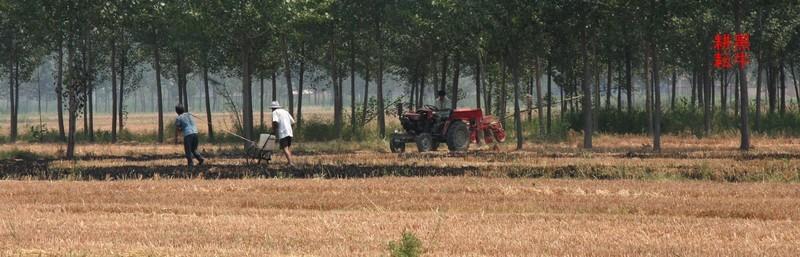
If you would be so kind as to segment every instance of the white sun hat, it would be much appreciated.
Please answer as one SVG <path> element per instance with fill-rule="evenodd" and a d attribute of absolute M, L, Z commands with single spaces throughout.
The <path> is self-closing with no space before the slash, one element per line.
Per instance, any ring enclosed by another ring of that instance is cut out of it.
<path fill-rule="evenodd" d="M 281 108 L 281 107 L 278 101 L 272 101 L 271 104 L 270 108 L 272 109 L 276 109 Z"/>

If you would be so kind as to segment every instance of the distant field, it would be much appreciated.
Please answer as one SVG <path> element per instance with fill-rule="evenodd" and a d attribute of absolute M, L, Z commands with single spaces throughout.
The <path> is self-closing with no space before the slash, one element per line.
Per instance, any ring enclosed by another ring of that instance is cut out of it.
<path fill-rule="evenodd" d="M 125 118 L 124 125 L 127 130 L 133 133 L 155 133 L 157 126 L 157 113 L 131 113 Z M 322 121 L 327 121 L 332 120 L 332 107 L 303 107 L 303 119 L 310 119 Z M 225 129 L 231 129 L 233 126 L 233 116 L 229 113 L 212 113 L 213 126 L 218 130 Z M 105 113 L 99 113 L 94 115 L 94 130 L 110 131 L 112 126 L 111 119 L 111 114 Z M 37 125 L 40 123 L 38 114 L 32 113 L 20 115 L 19 129 L 21 133 L 27 133 L 28 127 Z M 49 129 L 54 130 L 58 130 L 58 122 L 56 113 L 44 113 L 42 118 L 42 122 Z M 193 113 L 201 118 L 196 120 L 200 129 L 203 133 L 207 130 L 206 123 L 206 112 L 199 110 Z M 0 135 L 6 135 L 9 133 L 8 126 L 9 118 L 7 114 L 0 116 Z M 164 120 L 165 124 L 173 121 L 176 115 L 171 107 L 164 111 Z M 268 126 L 271 124 L 271 110 L 266 109 L 264 119 Z M 260 121 L 260 110 L 255 110 L 254 115 L 254 121 L 257 125 Z M 80 132 L 83 128 L 83 118 L 79 118 L 77 127 Z"/>

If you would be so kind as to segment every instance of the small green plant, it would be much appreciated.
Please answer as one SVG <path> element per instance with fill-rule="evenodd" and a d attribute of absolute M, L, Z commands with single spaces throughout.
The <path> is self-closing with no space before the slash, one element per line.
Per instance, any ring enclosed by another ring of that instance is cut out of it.
<path fill-rule="evenodd" d="M 414 257 L 422 255 L 422 243 L 412 232 L 404 231 L 402 237 L 399 241 L 400 242 L 392 241 L 389 242 L 389 246 L 390 256 L 395 257 Z"/>

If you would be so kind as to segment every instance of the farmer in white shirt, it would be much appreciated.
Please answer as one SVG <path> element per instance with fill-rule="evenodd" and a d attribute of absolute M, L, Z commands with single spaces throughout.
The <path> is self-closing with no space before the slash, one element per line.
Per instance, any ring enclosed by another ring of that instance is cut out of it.
<path fill-rule="evenodd" d="M 292 124 L 296 122 L 291 115 L 286 110 L 282 109 L 278 101 L 274 101 L 271 103 L 272 115 L 272 121 L 273 132 L 278 138 L 280 147 L 283 151 L 287 159 L 289 165 L 293 166 L 291 158 L 291 147 L 293 136 Z"/>

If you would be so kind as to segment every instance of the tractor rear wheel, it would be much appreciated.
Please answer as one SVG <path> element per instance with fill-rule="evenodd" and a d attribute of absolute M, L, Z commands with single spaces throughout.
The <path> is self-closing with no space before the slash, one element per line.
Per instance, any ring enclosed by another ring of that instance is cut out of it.
<path fill-rule="evenodd" d="M 469 129 L 463 121 L 458 120 L 450 123 L 450 124 L 447 130 L 447 146 L 450 151 L 465 151 L 468 149 L 470 142 L 470 134 Z"/>
<path fill-rule="evenodd" d="M 415 139 L 416 144 L 419 152 L 424 152 L 431 151 L 433 148 L 433 139 L 431 134 L 427 133 L 422 133 L 418 135 L 417 135 Z"/>

